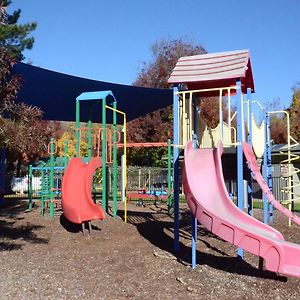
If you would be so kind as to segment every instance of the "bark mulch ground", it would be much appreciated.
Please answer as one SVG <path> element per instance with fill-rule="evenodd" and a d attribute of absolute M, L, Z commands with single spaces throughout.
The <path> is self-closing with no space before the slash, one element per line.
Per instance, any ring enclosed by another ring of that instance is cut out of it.
<path fill-rule="evenodd" d="M 199 226 L 197 250 L 198 266 L 193 270 L 190 265 L 191 257 L 191 216 L 185 204 L 181 206 L 180 252 L 175 255 L 172 251 L 173 235 L 173 221 L 166 213 L 166 208 L 164 204 L 139 207 L 134 204 L 128 204 L 128 224 L 122 222 L 122 209 L 120 205 L 120 214 L 116 219 L 108 215 L 104 222 L 93 222 L 92 236 L 83 236 L 79 227 L 66 222 L 59 210 L 54 219 L 40 217 L 38 205 L 30 212 L 26 212 L 27 202 L 7 200 L 0 210 L 0 299 L 265 299 L 300 299 L 300 280 L 296 278 L 287 278 L 278 276 L 270 272 L 258 270 L 258 258 L 246 252 L 244 261 L 239 261 L 236 257 L 236 248 L 206 231 L 203 227 Z M 300 229 L 297 225 L 287 226 L 287 219 L 276 212 L 274 226 L 281 231 L 287 240 L 300 243 Z M 255 211 L 256 217 L 262 218 L 262 211 Z"/>

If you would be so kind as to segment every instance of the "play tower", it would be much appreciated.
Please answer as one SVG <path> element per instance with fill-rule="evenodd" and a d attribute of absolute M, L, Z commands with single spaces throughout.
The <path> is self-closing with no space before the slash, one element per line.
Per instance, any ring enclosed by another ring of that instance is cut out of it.
<path fill-rule="evenodd" d="M 167 83 L 174 85 L 175 89 L 173 106 L 174 112 L 174 178 L 177 179 L 174 183 L 174 189 L 175 235 L 174 248 L 178 250 L 179 244 L 179 226 L 178 222 L 179 216 L 179 150 L 183 148 L 188 140 L 193 140 L 196 146 L 199 130 L 197 127 L 198 111 L 198 103 L 207 97 L 217 97 L 219 102 L 219 136 L 224 145 L 229 147 L 236 146 L 237 150 L 237 158 L 238 208 L 243 209 L 244 202 L 243 173 L 242 163 L 243 157 L 241 144 L 245 139 L 245 133 L 243 125 L 242 127 L 243 119 L 242 104 L 245 98 L 251 100 L 251 95 L 254 91 L 254 82 L 252 72 L 249 50 L 227 52 L 181 57 L 178 61 Z M 237 108 L 237 140 L 233 139 L 231 133 L 233 126 L 231 125 L 234 116 L 231 112 L 232 97 L 236 99 L 235 103 Z M 223 102 L 227 104 L 227 117 L 224 121 Z"/>
<path fill-rule="evenodd" d="M 182 180 L 186 200 L 193 215 L 192 230 L 192 266 L 196 267 L 196 253 L 197 225 L 198 221 L 211 232 L 238 247 L 238 256 L 243 259 L 243 249 L 260 257 L 260 268 L 265 263 L 265 268 L 271 271 L 292 276 L 300 277 L 300 264 L 296 258 L 300 253 L 300 245 L 286 242 L 279 231 L 251 217 L 252 211 L 252 189 L 250 173 L 260 186 L 265 195 L 266 200 L 295 223 L 300 224 L 300 218 L 281 205 L 272 194 L 270 183 L 270 168 L 271 160 L 270 142 L 267 138 L 270 129 L 267 122 L 261 132 L 252 120 L 252 109 L 254 86 L 249 50 L 236 51 L 181 57 L 178 61 L 168 81 L 174 88 L 173 108 L 174 112 L 174 209 L 174 251 L 179 250 L 179 165 L 179 155 L 184 147 L 184 158 Z M 232 152 L 236 152 L 237 180 L 237 207 L 232 201 L 228 194 L 225 184 L 221 159 L 224 148 L 228 148 Z M 199 113 L 200 101 L 204 101 L 208 97 L 212 97 L 219 102 L 219 124 L 215 130 L 204 129 L 199 126 Z M 252 148 L 264 155 L 265 179 L 261 174 Z M 268 206 L 266 212 L 268 222 L 272 208 Z M 231 108 L 232 103 L 236 106 L 236 112 L 232 115 Z M 236 128 L 231 124 L 236 116 Z M 248 167 L 244 168 L 243 154 Z M 255 139 L 253 140 L 253 127 L 256 133 Z M 248 215 L 243 211 L 248 206 Z M 252 147 L 253 142 L 257 145 Z"/>

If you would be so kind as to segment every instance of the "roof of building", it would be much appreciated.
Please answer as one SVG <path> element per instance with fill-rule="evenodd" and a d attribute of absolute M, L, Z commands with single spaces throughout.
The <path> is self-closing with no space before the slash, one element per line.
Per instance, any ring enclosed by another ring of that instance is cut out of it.
<path fill-rule="evenodd" d="M 189 90 L 225 87 L 234 86 L 237 79 L 241 79 L 243 91 L 246 92 L 246 88 L 251 88 L 254 93 L 254 83 L 250 58 L 250 54 L 249 50 L 239 50 L 237 51 L 232 51 L 208 54 L 205 54 L 189 56 L 179 58 L 179 59 L 168 80 L 168 84 L 177 84 L 182 83 L 186 84 Z"/>
<path fill-rule="evenodd" d="M 44 113 L 44 119 L 50 120 L 75 121 L 76 98 L 84 92 L 107 91 L 111 90 L 118 103 L 118 109 L 122 111 L 126 112 L 128 121 L 169 105 L 173 103 L 173 93 L 172 89 L 160 89 L 144 88 L 118 84 L 99 81 L 72 76 L 44 69 L 23 63 L 19 63 L 15 66 L 14 73 L 21 75 L 23 83 L 17 100 L 32 105 L 40 107 Z M 87 121 L 88 117 L 88 102 L 92 105 L 97 105 L 88 101 L 80 105 L 81 121 Z M 98 103 L 98 106 L 92 109 L 93 113 L 92 121 L 96 122 L 101 122 L 101 107 Z M 107 122 L 112 122 L 112 113 L 107 113 Z M 107 104 L 113 101 L 113 96 L 110 101 L 108 98 Z"/>

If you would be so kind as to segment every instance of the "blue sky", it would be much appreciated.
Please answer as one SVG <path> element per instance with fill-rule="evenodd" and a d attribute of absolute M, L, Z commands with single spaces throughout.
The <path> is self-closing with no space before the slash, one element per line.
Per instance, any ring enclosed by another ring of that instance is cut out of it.
<path fill-rule="evenodd" d="M 33 50 L 25 52 L 25 62 L 30 60 L 37 66 L 69 74 L 103 81 L 130 84 L 134 81 L 143 62 L 151 59 L 150 47 L 157 39 L 166 38 L 172 39 L 179 38 L 194 39 L 196 43 L 202 44 L 209 53 L 231 50 L 250 49 L 257 96 L 262 102 L 271 101 L 278 97 L 285 108 L 290 104 L 292 93 L 291 89 L 300 79 L 300 0 L 216 0 L 205 1 L 197 0 L 105 0 L 59 0 L 13 0 L 10 10 L 20 8 L 22 12 L 20 23 L 35 21 L 39 24 L 33 35 L 36 41 Z"/>

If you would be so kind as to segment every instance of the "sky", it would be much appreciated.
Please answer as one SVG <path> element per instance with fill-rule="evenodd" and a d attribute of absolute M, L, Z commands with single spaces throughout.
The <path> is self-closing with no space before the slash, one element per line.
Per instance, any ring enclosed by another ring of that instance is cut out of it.
<path fill-rule="evenodd" d="M 33 49 L 24 53 L 26 58 L 24 62 L 31 61 L 33 65 L 67 74 L 103 81 L 130 85 L 136 78 L 144 62 L 151 61 L 151 46 L 156 40 L 183 38 L 204 46 L 208 53 L 246 49 L 250 50 L 257 99 L 263 103 L 269 103 L 279 97 L 282 107 L 289 107 L 292 97 L 292 87 L 300 81 L 300 0 L 211 0 L 207 1 L 197 0 L 71 0 L 13 0 L 8 12 L 21 8 L 20 24 L 35 21 L 39 25 L 33 33 L 35 40 Z"/>

